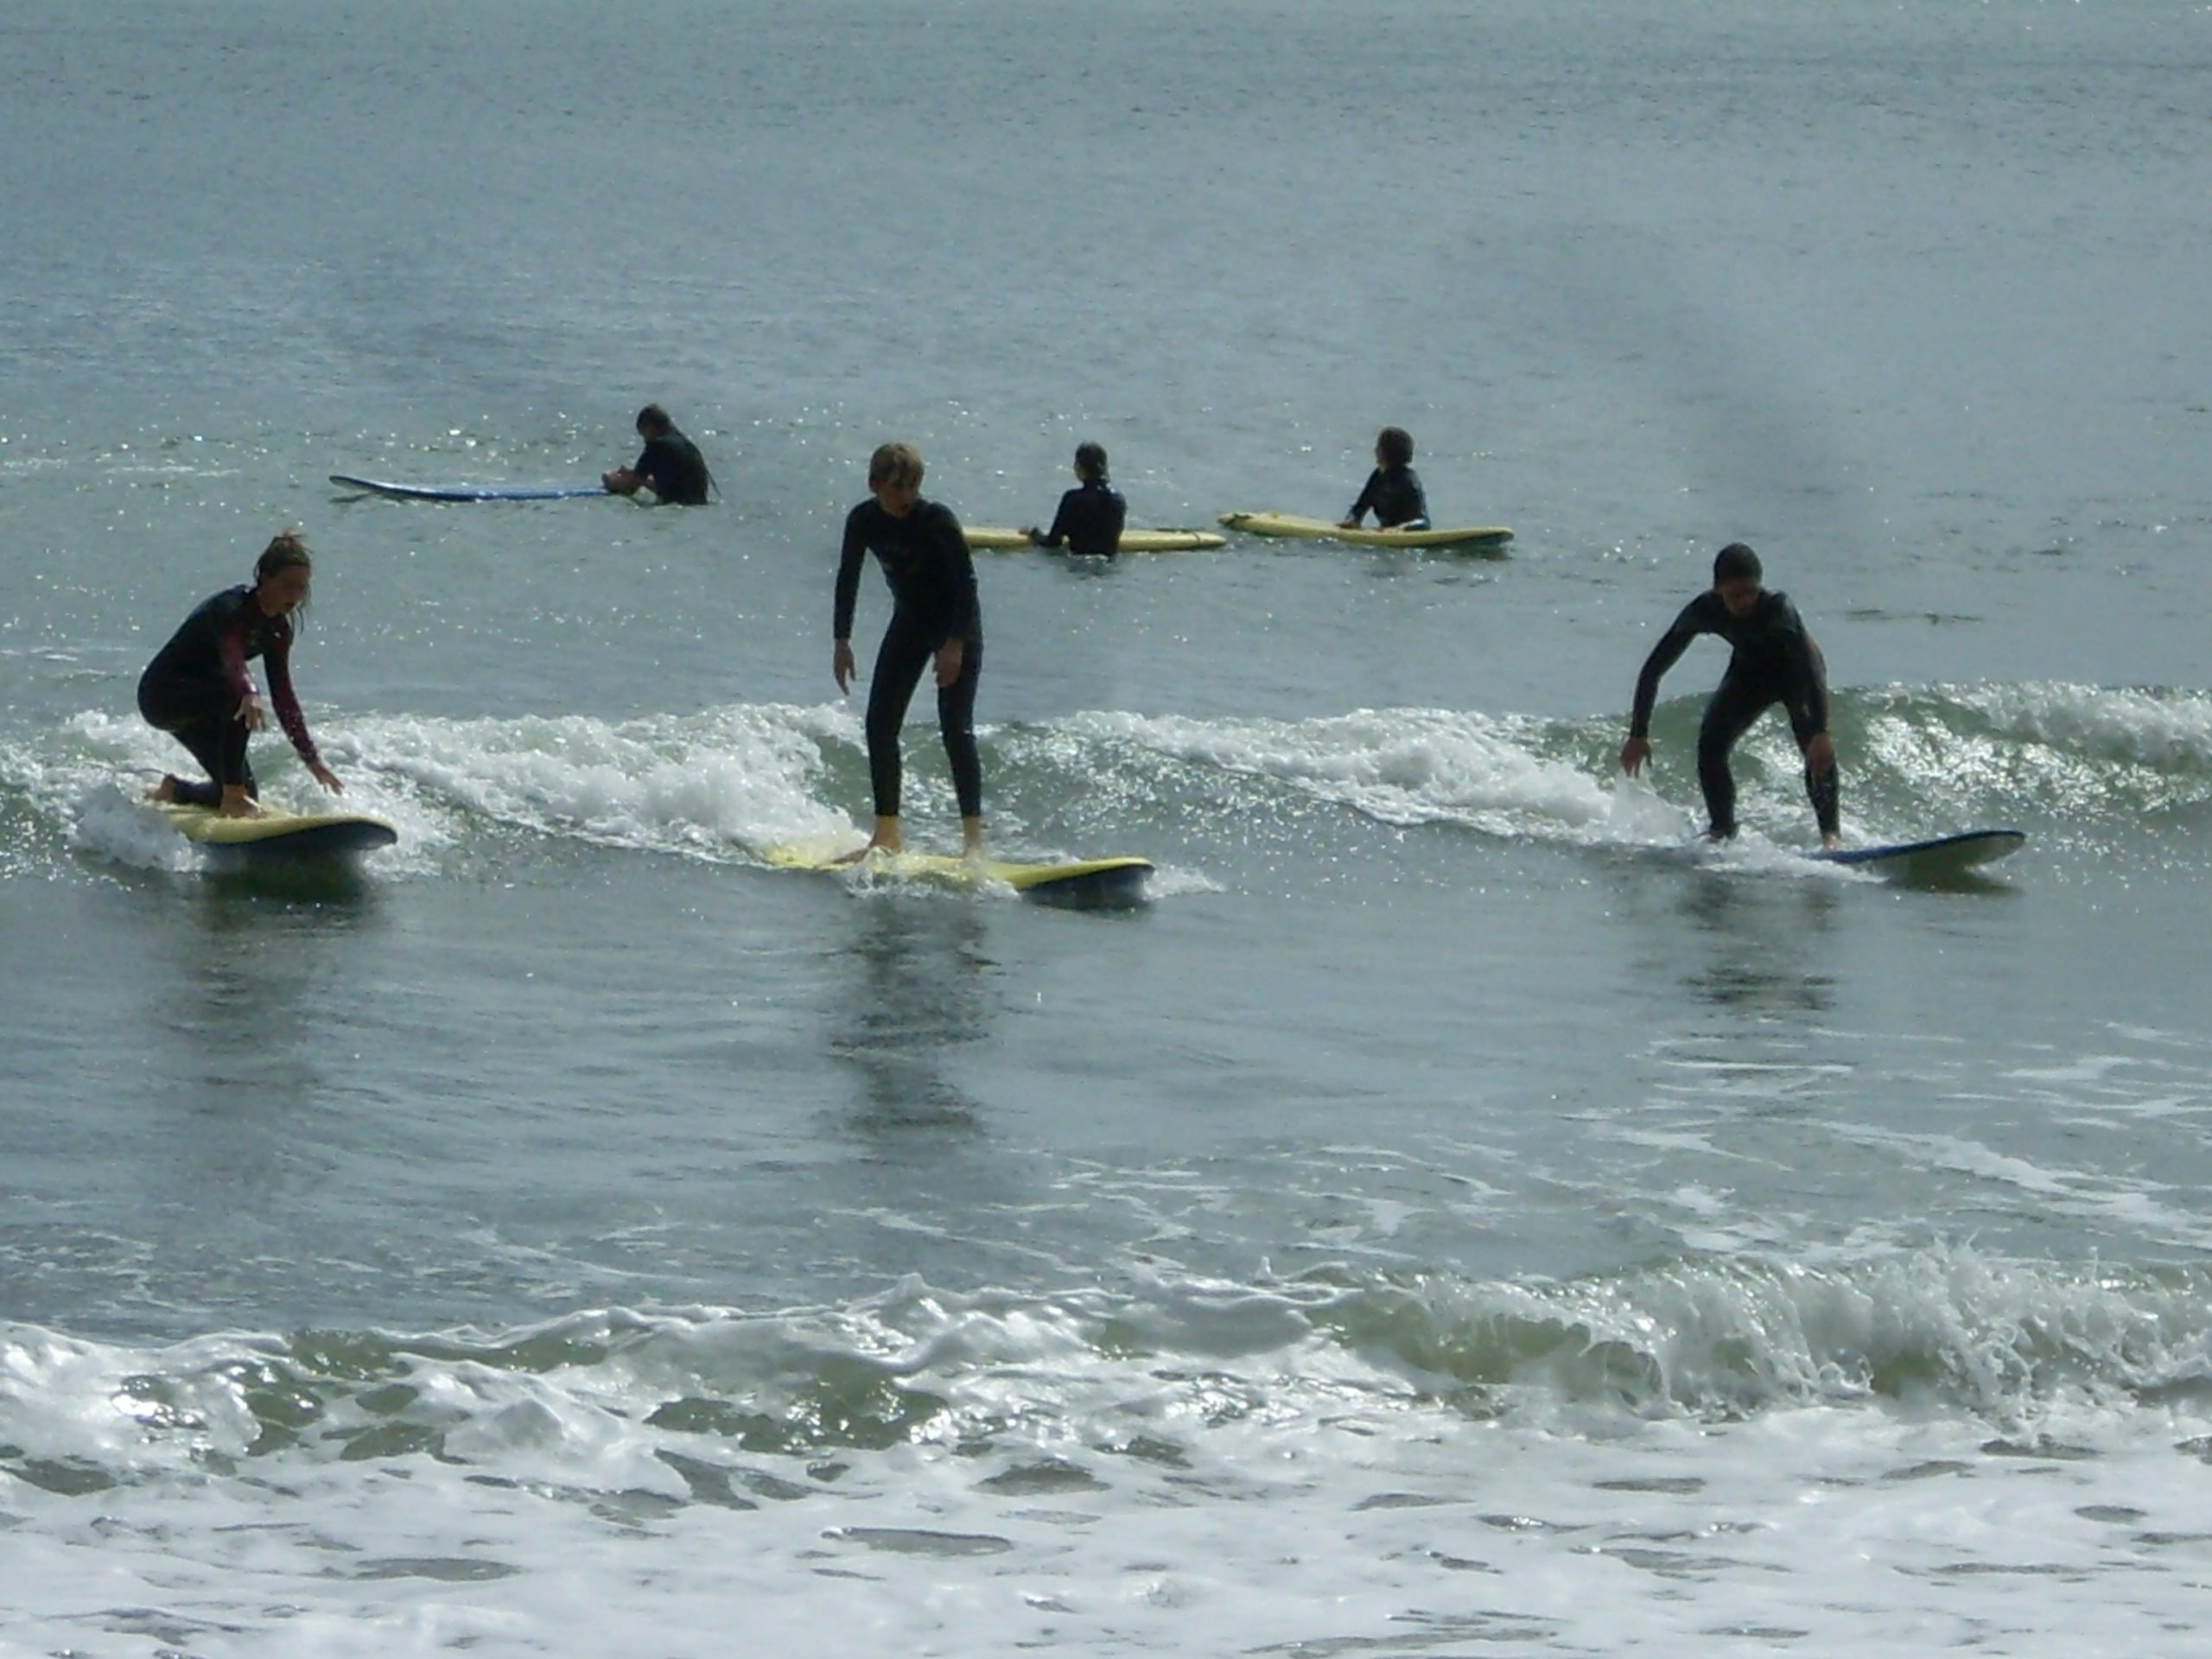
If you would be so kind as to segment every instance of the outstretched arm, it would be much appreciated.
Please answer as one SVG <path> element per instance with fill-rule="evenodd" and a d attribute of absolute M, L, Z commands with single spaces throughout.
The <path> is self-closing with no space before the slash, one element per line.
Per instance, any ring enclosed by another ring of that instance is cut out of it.
<path fill-rule="evenodd" d="M 1637 772 L 1650 753 L 1649 727 L 1662 679 L 1702 630 L 1692 605 L 1683 611 L 1651 651 L 1639 672 L 1631 709 L 1629 736 L 1621 752 L 1621 766 L 1631 776 Z"/>

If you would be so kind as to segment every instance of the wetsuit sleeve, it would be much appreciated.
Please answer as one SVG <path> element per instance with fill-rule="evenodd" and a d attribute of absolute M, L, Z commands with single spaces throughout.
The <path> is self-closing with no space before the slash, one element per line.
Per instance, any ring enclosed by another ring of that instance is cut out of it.
<path fill-rule="evenodd" d="M 302 760 L 311 766 L 320 763 L 320 758 L 296 696 L 289 672 L 289 657 L 292 637 L 289 628 L 272 637 L 264 651 L 272 706 L 281 725 Z"/>
<path fill-rule="evenodd" d="M 234 709 L 256 691 L 246 667 L 246 637 L 250 619 L 248 609 L 242 604 L 219 637 L 218 653 L 223 678 L 232 697 Z"/>
<path fill-rule="evenodd" d="M 1376 468 L 1371 472 L 1361 493 L 1344 515 L 1347 519 L 1357 520 L 1375 506 L 1383 478 L 1382 469 Z"/>
<path fill-rule="evenodd" d="M 1815 732 L 1827 732 L 1828 726 L 1828 699 L 1824 657 L 1807 629 L 1793 604 L 1786 608 L 1783 641 L 1785 662 L 1796 699 L 1802 702 Z"/>
<path fill-rule="evenodd" d="M 980 607 L 972 556 L 963 531 L 956 515 L 950 509 L 940 507 L 941 518 L 938 531 L 940 575 L 944 587 L 945 608 L 950 626 L 946 637 L 973 640 L 981 637 Z"/>
<path fill-rule="evenodd" d="M 1064 492 L 1050 531 L 1036 543 L 1045 548 L 1056 549 L 1063 545 L 1069 538 L 1072 518 L 1079 509 L 1082 494 L 1080 488 Z"/>
<path fill-rule="evenodd" d="M 1681 612 L 1647 658 L 1637 678 L 1630 724 L 1630 736 L 1645 739 L 1662 677 L 1681 658 L 1697 636 L 1708 629 L 1699 602 L 1694 601 Z"/>
<path fill-rule="evenodd" d="M 833 639 L 850 639 L 861 573 L 868 550 L 861 508 L 856 508 L 847 518 L 836 584 Z"/>

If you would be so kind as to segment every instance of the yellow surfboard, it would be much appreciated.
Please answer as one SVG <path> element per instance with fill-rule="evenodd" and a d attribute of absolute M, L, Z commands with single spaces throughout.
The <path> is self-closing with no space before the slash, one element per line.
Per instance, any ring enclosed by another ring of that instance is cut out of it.
<path fill-rule="evenodd" d="M 348 857 L 396 844 L 397 830 L 379 817 L 352 813 L 298 815 L 273 811 L 249 817 L 227 817 L 209 807 L 159 802 L 155 808 L 186 838 L 201 845 L 232 849 L 244 855 L 303 858 Z"/>
<path fill-rule="evenodd" d="M 849 861 L 855 844 L 851 838 L 837 837 L 768 849 L 765 859 L 778 868 L 856 876 L 863 881 L 905 881 L 975 890 L 997 884 L 1012 889 L 1025 899 L 1077 908 L 1122 907 L 1142 903 L 1154 865 L 1140 856 L 1119 856 L 1098 860 L 1032 863 L 916 852 L 873 853 L 857 861 Z"/>
<path fill-rule="evenodd" d="M 1331 539 L 1354 545 L 1402 548 L 1496 547 L 1513 538 L 1512 530 L 1500 526 L 1433 528 L 1416 530 L 1356 528 L 1345 529 L 1332 521 L 1271 512 L 1236 512 L 1221 514 L 1220 522 L 1230 528 L 1251 534 L 1305 539 Z"/>
<path fill-rule="evenodd" d="M 1124 529 L 1117 544 L 1120 552 L 1154 552 L 1217 549 L 1226 545 L 1226 538 L 1216 532 L 1186 529 Z M 964 532 L 971 549 L 1001 550 L 1028 549 L 1033 545 L 1023 531 L 1015 528 L 966 526 Z"/>

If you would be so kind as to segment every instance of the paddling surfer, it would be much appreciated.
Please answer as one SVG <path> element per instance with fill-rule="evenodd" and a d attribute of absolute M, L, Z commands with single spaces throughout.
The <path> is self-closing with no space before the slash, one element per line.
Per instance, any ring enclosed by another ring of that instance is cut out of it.
<path fill-rule="evenodd" d="M 850 639 L 862 563 L 873 552 L 893 594 L 893 610 L 872 671 L 865 726 L 874 816 L 872 837 L 855 859 L 874 849 L 899 850 L 902 766 L 899 740 L 906 713 L 925 667 L 933 669 L 940 726 L 962 818 L 963 855 L 977 858 L 982 852 L 982 775 L 974 727 L 974 706 L 982 654 L 979 601 L 972 560 L 960 523 L 950 509 L 919 494 L 925 463 L 913 446 L 896 442 L 881 445 L 871 457 L 868 477 L 871 497 L 855 506 L 847 518 L 835 591 L 833 673 L 842 692 L 856 671 Z"/>
<path fill-rule="evenodd" d="M 1634 777 L 1652 753 L 1648 729 L 1661 679 L 1700 634 L 1715 634 L 1732 646 L 1732 656 L 1700 723 L 1697 751 L 1699 779 L 1709 817 L 1707 838 L 1725 840 L 1737 834 L 1734 783 L 1728 757 L 1733 746 L 1770 705 L 1782 703 L 1805 760 L 1805 779 L 1825 849 L 1840 846 L 1839 780 L 1832 738 L 1824 658 L 1786 594 L 1764 589 L 1762 567 L 1754 550 L 1738 542 L 1722 548 L 1714 559 L 1713 587 L 1688 603 L 1649 654 L 1638 676 L 1627 738 L 1620 753 L 1620 766 Z"/>
<path fill-rule="evenodd" d="M 1074 469 L 1078 486 L 1064 493 L 1049 532 L 1027 525 L 1021 532 L 1035 545 L 1053 550 L 1065 544 L 1071 555 L 1110 557 L 1116 556 L 1126 518 L 1126 500 L 1109 481 L 1108 454 L 1103 444 L 1085 441 L 1075 451 Z"/>
<path fill-rule="evenodd" d="M 1376 466 L 1361 493 L 1338 526 L 1344 529 L 1358 529 L 1366 512 L 1374 511 L 1378 528 L 1413 530 L 1428 529 L 1430 522 L 1424 489 L 1411 465 L 1414 451 L 1413 439 L 1402 428 L 1385 427 L 1377 436 L 1375 450 Z"/>
<path fill-rule="evenodd" d="M 663 503 L 690 505 L 707 505 L 709 487 L 719 488 L 696 445 L 676 427 L 663 406 L 652 403 L 639 411 L 634 426 L 645 444 L 635 463 L 611 470 L 602 475 L 602 485 L 610 493 L 631 496 L 640 487 L 650 488 Z"/>

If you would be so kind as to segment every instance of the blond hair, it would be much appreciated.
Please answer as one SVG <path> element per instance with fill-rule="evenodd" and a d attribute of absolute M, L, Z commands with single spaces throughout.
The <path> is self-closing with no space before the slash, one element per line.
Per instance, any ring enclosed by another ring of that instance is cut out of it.
<path fill-rule="evenodd" d="M 911 444 L 893 442 L 883 444 L 874 452 L 869 466 L 868 480 L 871 488 L 884 484 L 918 486 L 925 475 L 925 462 L 918 450 Z"/>

